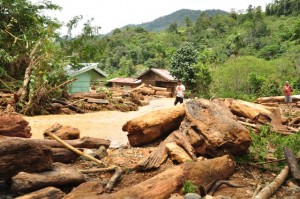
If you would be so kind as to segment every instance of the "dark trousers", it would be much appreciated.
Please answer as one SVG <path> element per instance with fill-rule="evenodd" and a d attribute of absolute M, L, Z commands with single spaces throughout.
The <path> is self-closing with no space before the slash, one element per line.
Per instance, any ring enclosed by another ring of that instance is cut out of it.
<path fill-rule="evenodd" d="M 181 97 L 176 96 L 176 98 L 174 104 L 175 106 L 179 101 L 179 103 L 183 103 L 183 98 Z"/>

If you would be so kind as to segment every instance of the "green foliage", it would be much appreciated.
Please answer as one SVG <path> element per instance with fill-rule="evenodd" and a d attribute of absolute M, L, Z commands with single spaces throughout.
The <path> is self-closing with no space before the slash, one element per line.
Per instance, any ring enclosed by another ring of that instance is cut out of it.
<path fill-rule="evenodd" d="M 249 154 L 243 157 L 245 161 L 246 160 L 252 162 L 262 162 L 266 161 L 269 156 L 273 156 L 275 158 L 280 159 L 284 158 L 284 147 L 288 147 L 291 148 L 294 153 L 298 153 L 300 150 L 299 142 L 300 140 L 300 134 L 299 132 L 295 134 L 287 136 L 284 136 L 278 133 L 274 132 L 269 129 L 271 128 L 267 126 L 263 126 L 260 130 L 260 133 L 258 134 L 251 132 L 252 143 L 250 147 L 250 151 Z"/>
<path fill-rule="evenodd" d="M 182 194 L 184 195 L 188 193 L 196 193 L 198 188 L 197 187 L 192 181 L 186 180 L 188 181 L 184 181 L 183 183 Z"/>
<path fill-rule="evenodd" d="M 193 65 L 198 62 L 198 53 L 192 43 L 186 43 L 182 44 L 178 50 L 174 53 L 171 59 L 170 72 L 170 73 L 178 79 L 182 81 L 188 88 L 192 90 L 196 88 L 196 71 Z"/>

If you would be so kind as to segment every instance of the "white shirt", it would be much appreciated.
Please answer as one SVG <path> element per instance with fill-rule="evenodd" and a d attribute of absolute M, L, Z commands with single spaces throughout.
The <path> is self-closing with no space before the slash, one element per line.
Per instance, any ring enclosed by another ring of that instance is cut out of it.
<path fill-rule="evenodd" d="M 179 97 L 183 98 L 184 96 L 185 86 L 181 84 L 182 85 L 177 85 L 176 88 L 176 96 Z"/>

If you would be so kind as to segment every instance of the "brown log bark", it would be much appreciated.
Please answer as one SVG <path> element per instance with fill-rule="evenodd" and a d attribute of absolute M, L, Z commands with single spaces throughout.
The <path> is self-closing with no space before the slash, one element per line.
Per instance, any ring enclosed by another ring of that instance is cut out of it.
<path fill-rule="evenodd" d="M 155 90 L 148 87 L 144 87 L 140 89 L 142 90 L 140 92 L 144 95 L 154 95 L 156 91 Z"/>
<path fill-rule="evenodd" d="M 192 161 L 192 159 L 186 152 L 186 151 L 179 146 L 174 142 L 170 142 L 165 145 L 168 150 L 168 153 L 171 160 L 176 162 L 178 163 L 182 163 L 190 161 Z"/>
<path fill-rule="evenodd" d="M 88 148 L 90 149 L 97 148 L 97 149 L 102 146 L 105 146 L 105 148 L 108 148 L 110 144 L 110 140 L 107 140 L 99 138 L 86 137 L 82 137 L 82 138 L 74 140 L 64 140 L 65 142 L 74 147 L 79 148 Z M 62 148 L 63 145 L 59 143 L 55 140 L 39 139 L 30 139 L 31 142 L 37 143 L 54 148 Z M 24 138 L 8 137 L 0 137 L 0 140 L 29 140 Z"/>
<path fill-rule="evenodd" d="M 234 173 L 235 165 L 232 159 L 229 158 L 229 156 L 224 156 L 222 157 L 216 158 L 209 160 L 185 163 L 171 168 L 155 176 L 150 179 L 136 185 L 121 190 L 111 194 L 104 194 L 93 197 L 96 194 L 92 193 L 90 199 L 98 198 L 99 199 L 132 198 L 147 199 L 151 198 L 160 199 L 168 199 L 172 193 L 180 193 L 184 182 L 190 180 L 196 185 L 202 185 L 205 187 L 212 183 L 214 181 L 225 179 L 229 177 Z M 74 193 L 72 197 L 65 196 L 69 199 L 78 197 Z"/>
<path fill-rule="evenodd" d="M 200 140 L 201 144 L 201 151 L 202 149 L 201 155 L 209 155 L 213 157 L 219 156 L 225 153 L 229 152 L 233 154 L 243 154 L 247 153 L 251 142 L 250 131 L 236 121 L 234 116 L 225 106 L 221 106 L 216 103 L 203 99 L 199 100 L 194 100 L 186 102 L 186 117 L 190 124 L 192 128 L 196 133 L 200 135 L 200 138 L 204 140 L 204 142 Z"/>
<path fill-rule="evenodd" d="M 17 199 L 59 199 L 63 198 L 66 194 L 59 189 L 58 189 L 54 187 L 46 187 L 48 188 L 41 189 L 31 193 L 21 196 L 14 198 Z"/>
<path fill-rule="evenodd" d="M 39 172 L 52 169 L 52 154 L 50 148 L 41 144 L 35 143 L 28 139 L 22 140 L 0 140 L 0 180 L 9 178 L 15 175 L 20 171 L 33 172 Z"/>
<path fill-rule="evenodd" d="M 158 87 L 150 85 L 148 86 L 154 90 L 159 91 L 167 91 L 167 88 L 162 87 Z"/>
<path fill-rule="evenodd" d="M 273 130 L 283 132 L 288 131 L 288 130 L 281 122 L 281 114 L 279 108 L 273 107 L 269 107 L 258 104 L 248 102 L 239 100 L 232 100 L 231 103 L 230 107 L 229 107 L 233 113 L 239 116 L 241 116 L 249 118 L 254 121 L 258 122 L 262 124 L 268 124 L 272 126 Z"/>
<path fill-rule="evenodd" d="M 88 98 L 87 102 L 89 103 L 104 104 L 109 104 L 109 101 L 108 100 L 100 99 Z"/>
<path fill-rule="evenodd" d="M 270 97 L 261 97 L 256 100 L 259 103 L 273 103 L 277 102 L 279 103 L 283 103 L 285 99 L 285 96 L 274 96 Z M 298 96 L 292 96 L 293 103 L 294 102 L 300 101 L 300 97 Z"/>
<path fill-rule="evenodd" d="M 298 124 L 300 121 L 300 116 L 296 116 L 298 117 L 293 118 L 291 122 L 288 123 L 289 126 L 293 126 L 294 124 Z"/>
<path fill-rule="evenodd" d="M 128 137 L 129 143 L 133 146 L 141 146 L 144 144 L 150 143 L 158 138 L 163 135 L 169 134 L 174 130 L 178 129 L 179 126 L 185 115 L 184 107 L 185 106 L 181 105 L 167 109 L 157 110 L 129 121 L 123 125 L 122 130 L 128 132 Z"/>
<path fill-rule="evenodd" d="M 29 138 L 33 135 L 30 133 L 31 129 L 28 122 L 25 119 L 24 120 L 22 115 L 14 113 L 9 113 L 4 112 L 0 113 L 0 135 L 4 136 L 19 137 Z"/>
<path fill-rule="evenodd" d="M 296 158 L 296 157 L 290 148 L 286 147 L 284 147 L 284 155 L 288 164 L 289 167 L 292 175 L 294 179 L 299 181 L 300 183 L 300 170 L 297 159 Z"/>
<path fill-rule="evenodd" d="M 75 93 L 69 96 L 71 97 L 69 98 L 74 99 L 86 99 L 90 98 L 99 99 L 105 99 L 107 98 L 106 94 L 102 93 Z"/>
<path fill-rule="evenodd" d="M 158 95 L 166 97 L 172 97 L 172 93 L 167 91 L 157 91 L 156 90 L 155 95 Z"/>
<path fill-rule="evenodd" d="M 80 130 L 78 128 L 74 128 L 74 127 L 68 125 L 64 126 L 58 123 L 56 123 L 52 125 L 52 126 L 45 130 L 43 134 L 45 139 L 51 139 L 51 137 L 50 137 L 46 134 L 50 132 L 52 133 L 59 137 L 61 139 L 66 140 L 70 140 L 79 139 L 80 137 Z"/>
<path fill-rule="evenodd" d="M 79 183 L 85 182 L 85 179 L 83 175 L 78 171 L 77 171 L 75 167 L 70 167 L 66 165 L 64 165 L 60 163 L 55 163 L 53 164 L 54 166 L 53 171 L 48 171 L 40 173 L 31 173 L 21 172 L 12 178 L 12 186 L 11 184 L 12 191 L 20 195 L 50 186 L 55 186 L 55 187 L 68 185 L 72 186 L 81 184 Z"/>
<path fill-rule="evenodd" d="M 98 198 L 100 194 L 104 192 L 104 188 L 103 186 L 100 182 L 96 181 L 90 181 L 81 184 L 70 192 L 70 193 L 66 195 L 63 199 L 96 199 Z"/>
<path fill-rule="evenodd" d="M 58 103 L 59 103 L 72 110 L 78 113 L 85 113 L 84 111 L 75 106 L 68 103 L 64 101 L 53 98 L 52 100 L 51 98 L 51 102 Z"/>
<path fill-rule="evenodd" d="M 51 149 L 52 153 L 52 158 L 53 162 L 57 162 L 66 163 L 72 163 L 76 161 L 79 156 L 79 155 L 67 149 L 61 148 L 53 148 Z M 83 151 L 84 150 L 80 149 L 81 150 Z"/>

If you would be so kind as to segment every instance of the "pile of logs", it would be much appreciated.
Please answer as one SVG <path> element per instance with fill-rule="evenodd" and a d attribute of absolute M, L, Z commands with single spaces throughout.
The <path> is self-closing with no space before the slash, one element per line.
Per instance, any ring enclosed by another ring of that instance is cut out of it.
<path fill-rule="evenodd" d="M 173 95 L 173 93 L 167 90 L 169 89 L 162 87 L 158 87 L 150 85 L 147 85 L 143 83 L 139 86 L 135 88 L 130 91 L 131 92 L 139 93 L 143 95 L 154 96 L 155 94 L 155 96 L 172 97 Z"/>

